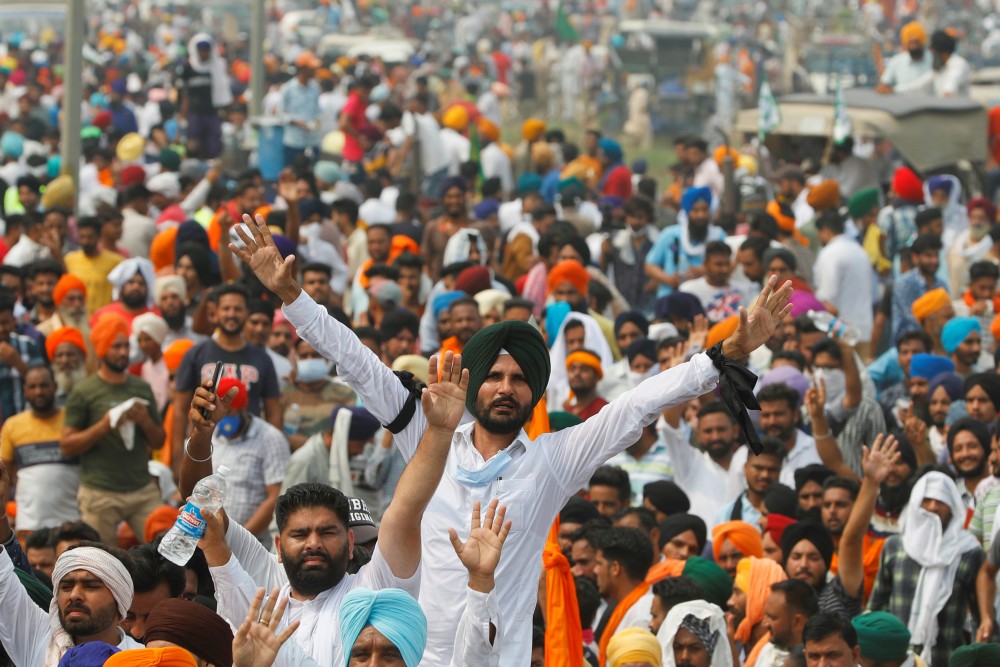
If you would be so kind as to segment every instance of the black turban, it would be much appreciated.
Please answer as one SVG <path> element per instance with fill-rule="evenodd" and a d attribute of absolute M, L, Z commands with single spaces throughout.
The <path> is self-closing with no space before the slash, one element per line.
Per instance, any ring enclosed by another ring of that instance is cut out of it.
<path fill-rule="evenodd" d="M 419 335 L 419 320 L 416 315 L 404 308 L 395 308 L 384 315 L 379 328 L 379 337 L 381 342 L 385 342 L 397 336 L 401 331 L 408 330 L 416 337 Z"/>
<path fill-rule="evenodd" d="M 175 598 L 171 598 L 158 603 L 148 616 L 144 642 L 148 643 L 155 640 L 167 641 L 187 650 L 199 658 L 213 665 L 220 666 L 233 664 L 232 648 L 233 634 L 228 623 L 211 610 L 196 602 Z"/>
<path fill-rule="evenodd" d="M 684 513 L 670 516 L 659 524 L 660 534 L 659 547 L 660 549 L 673 538 L 687 531 L 694 532 L 698 545 L 698 553 L 704 549 L 707 537 L 707 530 L 706 525 L 700 517 Z"/>
<path fill-rule="evenodd" d="M 583 524 L 591 520 L 600 518 L 601 515 L 593 504 L 579 496 L 572 496 L 560 512 L 559 517 L 561 523 Z"/>
<path fill-rule="evenodd" d="M 519 366 L 532 392 L 532 406 L 537 405 L 546 391 L 551 369 L 548 349 L 539 331 L 524 321 L 503 321 L 489 326 L 479 331 L 466 343 L 462 352 L 462 367 L 470 372 L 466 404 L 467 408 L 472 412 L 480 388 L 502 350 L 508 352 Z"/>
<path fill-rule="evenodd" d="M 648 483 L 643 488 L 643 497 L 648 500 L 657 510 L 668 515 L 687 512 L 690 508 L 690 501 L 685 492 L 675 483 L 671 481 L 662 480 Z"/>
<path fill-rule="evenodd" d="M 801 490 L 809 481 L 813 481 L 822 486 L 826 479 L 834 475 L 832 470 L 821 464 L 811 464 L 798 469 L 794 472 L 795 486 L 797 492 Z"/>
<path fill-rule="evenodd" d="M 1000 410 L 1000 376 L 992 372 L 980 373 L 969 376 L 966 380 L 964 386 L 964 395 L 967 395 L 971 388 L 978 386 L 986 393 L 996 409 Z"/>
<path fill-rule="evenodd" d="M 620 313 L 615 319 L 614 324 L 614 332 L 616 337 L 624 324 L 630 322 L 639 328 L 643 336 L 647 336 L 649 329 L 649 322 L 647 318 L 643 316 L 641 312 L 637 311 L 628 311 Z"/>
<path fill-rule="evenodd" d="M 704 308 L 697 296 L 688 293 L 676 291 L 657 300 L 655 310 L 657 320 L 667 320 L 670 316 L 693 322 L 695 316 L 705 314 Z"/>
<path fill-rule="evenodd" d="M 769 514 L 778 514 L 794 518 L 798 512 L 798 500 L 797 493 L 790 488 L 782 484 L 774 484 L 765 495 L 764 500 L 764 504 Z"/>
<path fill-rule="evenodd" d="M 655 362 L 657 361 L 657 357 L 655 344 L 650 338 L 642 338 L 634 340 L 624 351 L 630 365 L 637 356 L 643 356 Z"/>
<path fill-rule="evenodd" d="M 822 524 L 814 521 L 800 521 L 788 526 L 783 533 L 781 540 L 781 548 L 786 561 L 793 549 L 800 541 L 806 540 L 812 543 L 821 555 L 828 570 L 831 565 L 834 548 L 833 540 L 828 531 Z"/>

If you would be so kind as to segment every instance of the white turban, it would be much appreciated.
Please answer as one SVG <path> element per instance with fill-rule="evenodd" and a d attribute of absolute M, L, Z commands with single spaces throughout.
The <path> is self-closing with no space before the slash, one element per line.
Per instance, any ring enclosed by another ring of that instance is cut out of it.
<path fill-rule="evenodd" d="M 176 200 L 180 195 L 181 190 L 179 176 L 173 172 L 162 172 L 148 179 L 146 185 L 147 189 L 154 193 L 162 195 L 170 200 Z"/>
<path fill-rule="evenodd" d="M 145 313 L 138 316 L 133 320 L 132 327 L 133 334 L 137 337 L 141 333 L 145 333 L 151 337 L 158 345 L 162 345 L 168 333 L 168 326 L 165 320 L 161 317 L 153 313 Z"/>
<path fill-rule="evenodd" d="M 153 288 L 155 281 L 155 270 L 151 261 L 144 258 L 130 258 L 123 261 L 110 271 L 107 278 L 113 286 L 113 300 L 119 300 L 121 288 L 138 273 L 142 275 L 147 287 L 147 307 L 154 306 Z"/>
<path fill-rule="evenodd" d="M 159 303 L 161 296 L 165 293 L 176 294 L 182 301 L 186 301 L 187 297 L 187 291 L 184 279 L 176 275 L 158 277 L 154 283 L 153 292 L 156 303 Z"/>
<path fill-rule="evenodd" d="M 96 576 L 111 592 L 117 604 L 120 618 L 125 618 L 133 600 L 134 590 L 131 576 L 120 560 L 107 551 L 94 547 L 81 546 L 66 551 L 57 559 L 52 575 L 53 588 L 57 593 L 50 602 L 49 617 L 51 636 L 46 656 L 46 667 L 57 667 L 60 659 L 64 653 L 74 646 L 73 638 L 62 626 L 59 613 L 58 592 L 62 578 L 74 571 L 83 570 Z"/>

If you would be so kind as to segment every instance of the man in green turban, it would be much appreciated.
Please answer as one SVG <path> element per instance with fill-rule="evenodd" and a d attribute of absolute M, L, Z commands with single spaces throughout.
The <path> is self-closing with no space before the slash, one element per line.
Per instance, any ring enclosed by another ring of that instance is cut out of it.
<path fill-rule="evenodd" d="M 527 664 L 531 653 L 531 618 L 538 590 L 524 583 L 539 580 L 544 544 L 551 525 L 568 499 L 587 484 L 595 469 L 637 441 L 643 428 L 655 421 L 663 411 L 719 387 L 725 400 L 750 421 L 739 401 L 754 401 L 751 389 L 757 378 L 744 369 L 735 369 L 731 360 L 744 358 L 767 341 L 790 310 L 791 282 L 779 286 L 774 276 L 758 297 L 752 313 L 741 311 L 739 325 L 731 337 L 688 361 L 644 381 L 641 386 L 620 396 L 583 424 L 530 440 L 523 428 L 544 394 L 550 372 L 548 350 L 539 332 L 523 322 L 502 322 L 479 331 L 463 348 L 461 364 L 469 373 L 466 420 L 453 432 L 447 466 L 422 519 L 424 561 L 434 566 L 421 569 L 420 604 L 430 622 L 424 660 L 427 665 L 450 665 L 460 618 L 468 602 L 468 574 L 455 556 L 448 532 L 463 540 L 469 535 L 468 513 L 475 503 L 499 499 L 512 526 L 496 575 L 493 596 L 504 615 L 503 641 L 499 648 L 501 664 Z M 428 424 L 422 411 L 414 408 L 415 394 L 350 331 L 300 289 L 293 274 L 295 257 L 281 258 L 263 217 L 247 217 L 235 228 L 245 247 L 232 249 L 266 287 L 283 301 L 285 315 L 301 337 L 337 366 L 339 377 L 359 394 L 367 410 L 389 428 L 404 459 L 410 461 Z"/>
<path fill-rule="evenodd" d="M 948 667 L 994 667 L 1000 664 L 1000 644 L 994 643 L 980 643 L 982 644 L 965 645 L 955 650 L 949 658 Z"/>
<path fill-rule="evenodd" d="M 878 611 L 855 617 L 852 622 L 857 634 L 861 657 L 861 667 L 916 667 L 916 658 L 909 650 L 910 632 L 902 621 L 888 612 Z"/>

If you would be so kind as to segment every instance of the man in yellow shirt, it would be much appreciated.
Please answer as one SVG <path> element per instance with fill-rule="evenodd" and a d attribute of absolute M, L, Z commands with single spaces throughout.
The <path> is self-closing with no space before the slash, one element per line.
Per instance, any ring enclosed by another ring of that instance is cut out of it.
<path fill-rule="evenodd" d="M 82 218 L 77 224 L 80 249 L 66 254 L 65 263 L 68 272 L 80 278 L 86 286 L 87 307 L 88 315 L 93 315 L 97 310 L 113 301 L 113 287 L 107 277 L 110 271 L 123 261 L 123 257 L 116 253 L 101 249 L 99 243 L 102 221 L 99 217 Z"/>

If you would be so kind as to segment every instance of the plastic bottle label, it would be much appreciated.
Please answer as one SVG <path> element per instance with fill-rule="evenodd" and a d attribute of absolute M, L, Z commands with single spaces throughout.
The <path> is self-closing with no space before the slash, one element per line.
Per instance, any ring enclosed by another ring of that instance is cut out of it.
<path fill-rule="evenodd" d="M 204 535 L 206 529 L 206 525 L 198 506 L 189 501 L 182 509 L 175 524 L 176 528 L 189 537 L 200 538 Z"/>

